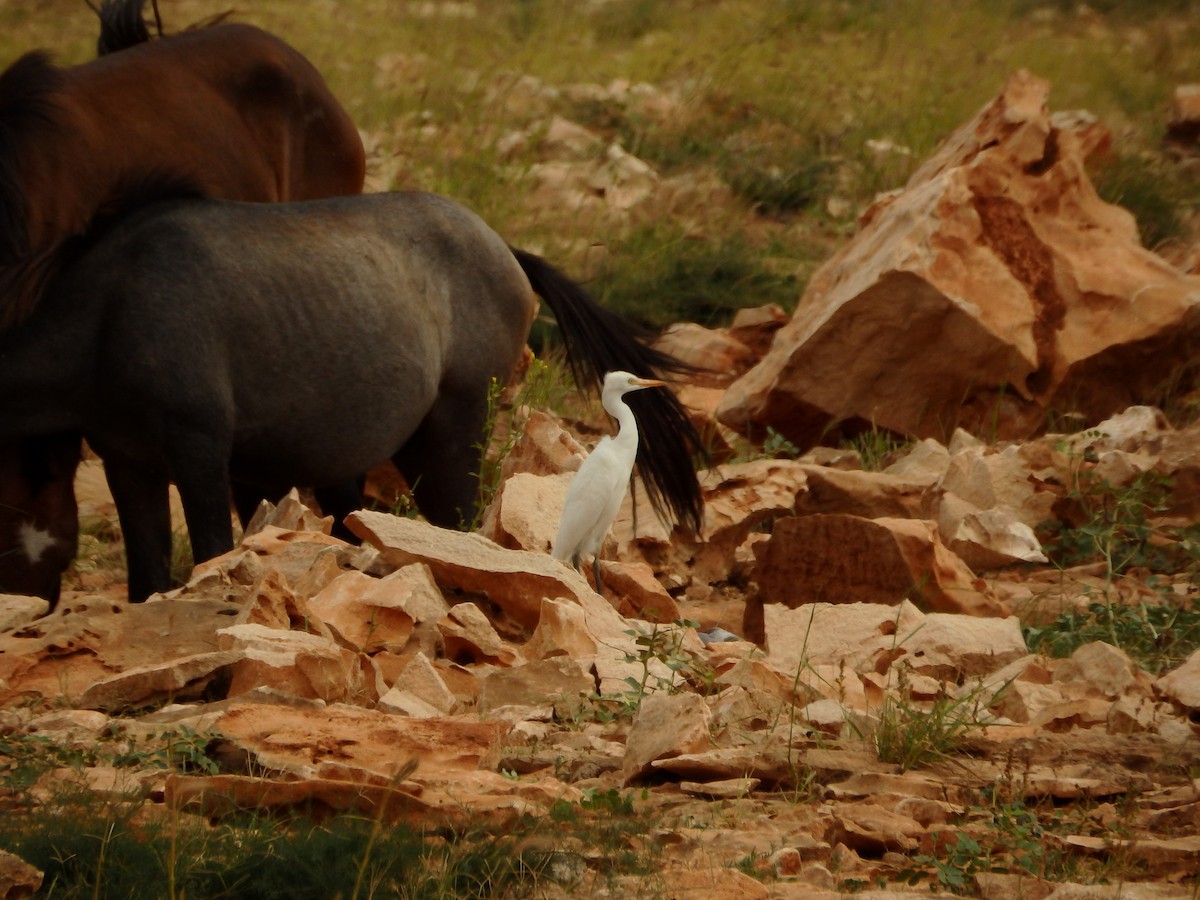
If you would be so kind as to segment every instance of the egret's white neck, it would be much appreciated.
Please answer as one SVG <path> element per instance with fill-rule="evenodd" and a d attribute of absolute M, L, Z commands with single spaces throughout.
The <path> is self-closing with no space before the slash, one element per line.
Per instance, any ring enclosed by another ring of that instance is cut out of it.
<path fill-rule="evenodd" d="M 631 447 L 635 453 L 638 445 L 638 431 L 634 414 L 621 395 L 603 397 L 603 403 L 605 410 L 618 421 L 618 433 L 612 440 L 621 447 Z"/>

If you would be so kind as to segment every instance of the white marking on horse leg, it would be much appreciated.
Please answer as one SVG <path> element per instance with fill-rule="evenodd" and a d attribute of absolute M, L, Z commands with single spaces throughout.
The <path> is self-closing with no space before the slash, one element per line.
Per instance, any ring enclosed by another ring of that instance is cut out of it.
<path fill-rule="evenodd" d="M 58 542 L 51 533 L 38 528 L 31 522 L 23 522 L 18 529 L 18 538 L 22 549 L 30 564 L 37 564 L 43 555 Z"/>

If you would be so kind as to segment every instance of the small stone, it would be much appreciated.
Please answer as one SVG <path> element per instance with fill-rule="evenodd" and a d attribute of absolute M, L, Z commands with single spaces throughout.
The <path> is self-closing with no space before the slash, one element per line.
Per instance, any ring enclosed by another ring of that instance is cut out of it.
<path fill-rule="evenodd" d="M 761 784 L 761 780 L 756 778 L 741 778 L 699 783 L 701 782 L 684 781 L 680 783 L 680 790 L 686 794 L 711 799 L 735 799 L 744 797 L 756 789 Z"/>
<path fill-rule="evenodd" d="M 645 772 L 653 761 L 706 750 L 712 746 L 710 731 L 711 715 L 702 697 L 689 693 L 672 694 L 665 691 L 657 691 L 647 695 L 642 699 L 626 742 L 626 753 L 623 769 L 624 782 L 628 783 Z"/>
<path fill-rule="evenodd" d="M 1162 694 L 1189 710 L 1200 710 L 1200 650 L 1196 650 L 1183 664 L 1159 678 L 1155 685 Z"/>

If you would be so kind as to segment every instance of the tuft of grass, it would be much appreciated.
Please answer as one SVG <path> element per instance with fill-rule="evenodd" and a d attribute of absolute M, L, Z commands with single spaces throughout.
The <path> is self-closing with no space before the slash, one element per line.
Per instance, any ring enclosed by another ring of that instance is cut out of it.
<path fill-rule="evenodd" d="M 858 452 L 864 471 L 879 471 L 891 464 L 907 448 L 914 443 L 908 438 L 882 428 L 874 427 L 840 442 L 838 446 Z"/>
<path fill-rule="evenodd" d="M 470 531 L 478 528 L 484 512 L 493 499 L 500 485 L 501 473 L 504 461 L 512 451 L 521 435 L 531 409 L 550 409 L 556 406 L 565 391 L 565 376 L 562 369 L 536 357 L 531 360 L 523 380 L 511 390 L 494 379 L 489 386 L 487 401 L 487 412 L 482 439 L 476 446 L 482 453 L 480 469 L 476 474 L 478 489 L 476 507 L 472 518 L 464 527 Z"/>
<path fill-rule="evenodd" d="M 645 876 L 654 873 L 661 846 L 643 847 L 644 838 L 657 824 L 656 819 L 635 803 L 636 792 L 621 792 L 614 788 L 603 789 L 588 787 L 578 803 L 558 802 L 551 809 L 550 818 L 553 828 L 564 836 L 562 853 L 570 854 L 576 847 L 597 849 L 619 871 L 634 875 Z"/>
<path fill-rule="evenodd" d="M 281 814 L 249 809 L 216 821 L 165 807 L 137 788 L 122 796 L 88 790 L 84 769 L 102 764 L 134 769 L 131 786 L 145 784 L 135 773 L 166 768 L 180 775 L 214 773 L 207 736 L 183 729 L 135 738 L 116 725 L 87 746 L 61 745 L 38 735 L 0 733 L 0 847 L 45 872 L 45 895 L 69 898 L 246 898 L 252 900 L 403 897 L 418 900 L 505 898 L 556 895 L 563 892 L 593 895 L 590 880 L 653 873 L 660 844 L 647 838 L 658 821 L 635 803 L 635 793 L 590 788 L 577 803 L 559 802 L 543 817 L 524 816 L 492 825 L 477 820 L 467 827 L 414 828 L 385 822 L 383 808 L 373 817 L 319 810 Z"/>
<path fill-rule="evenodd" d="M 81 518 L 77 553 L 64 575 L 66 583 L 78 582 L 83 576 L 107 573 L 124 573 L 126 569 L 126 550 L 123 535 L 116 520 L 97 517 Z M 171 582 L 176 585 L 184 584 L 190 578 L 194 565 L 190 539 L 185 526 L 181 525 L 172 532 L 172 554 L 170 564 Z"/>
<path fill-rule="evenodd" d="M 1155 152 L 1114 154 L 1098 165 L 1092 175 L 1097 192 L 1105 201 L 1124 207 L 1134 215 L 1137 221 L 1142 244 L 1149 249 L 1157 251 L 1190 237 L 1185 211 L 1200 207 L 1200 172 L 1196 168 L 1175 164 Z"/>
<path fill-rule="evenodd" d="M 144 803 L 114 804 L 80 796 L 68 805 L 19 817 L 9 816 L 0 825 L 0 845 L 41 869 L 53 897 L 162 898 L 164 885 L 172 883 L 175 897 L 238 897 L 246 900 L 321 899 L 333 897 L 495 898 L 531 895 L 550 859 L 545 853 L 521 851 L 513 837 L 478 831 L 443 838 L 404 827 L 377 829 L 371 819 L 345 815 L 320 823 L 302 818 L 279 822 L 264 816 L 250 816 L 237 823 L 210 827 L 192 818 L 148 815 Z"/>
<path fill-rule="evenodd" d="M 875 721 L 869 737 L 881 761 L 898 765 L 903 772 L 951 757 L 962 748 L 964 738 L 970 733 L 994 723 L 987 710 L 999 700 L 1007 685 L 990 691 L 981 684 L 956 697 L 944 692 L 930 702 L 917 702 L 908 695 L 906 669 L 900 667 L 896 692 L 889 693 L 875 713 Z"/>
<path fill-rule="evenodd" d="M 698 240 L 667 225 L 657 224 L 638 228 L 615 245 L 596 287 L 598 298 L 606 306 L 642 326 L 656 329 L 685 319 L 709 326 L 727 325 L 736 310 L 774 303 L 792 309 L 801 289 L 794 274 L 780 274 L 764 261 L 764 252 L 754 248 L 739 234 Z"/>
<path fill-rule="evenodd" d="M 1119 487 L 1085 469 L 1055 507 L 1060 518 L 1043 524 L 1038 534 L 1049 560 L 1062 568 L 1098 562 L 1109 582 L 1132 572 L 1158 595 L 1154 601 L 1134 604 L 1118 601 L 1115 590 L 1105 590 L 1083 609 L 1067 610 L 1050 623 L 1024 625 L 1028 648 L 1057 657 L 1068 656 L 1085 643 L 1100 640 L 1121 648 L 1144 668 L 1154 674 L 1177 666 L 1200 646 L 1200 610 L 1192 597 L 1175 592 L 1172 583 L 1187 575 L 1193 583 L 1200 570 L 1200 524 L 1170 518 L 1174 487 L 1172 480 L 1155 471 L 1140 472 L 1127 484 Z"/>

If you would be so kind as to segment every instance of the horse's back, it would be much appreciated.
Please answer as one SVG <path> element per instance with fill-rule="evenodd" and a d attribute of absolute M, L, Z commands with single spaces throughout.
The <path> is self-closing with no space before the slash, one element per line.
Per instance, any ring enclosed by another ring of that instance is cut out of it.
<path fill-rule="evenodd" d="M 209 200 L 173 201 L 144 210 L 116 224 L 71 268 L 58 289 L 70 295 L 68 302 L 107 304 L 108 333 L 127 336 L 122 343 L 149 338 L 151 332 L 185 356 L 194 352 L 199 334 L 246 353 L 246 367 L 260 369 L 271 356 L 281 368 L 290 353 L 336 356 L 349 347 L 372 346 L 397 358 L 417 358 L 435 381 L 459 374 L 468 382 L 514 365 L 537 307 L 529 282 L 504 241 L 477 216 L 447 198 L 415 192 L 321 199 L 288 204 L 259 204 Z M 374 378 L 382 362 L 361 361 L 365 377 Z M 123 345 L 118 356 L 134 349 Z"/>
<path fill-rule="evenodd" d="M 363 186 L 365 155 L 357 128 L 316 68 L 298 50 L 273 34 L 245 23 L 222 23 L 129 47 L 65 70 L 67 98 L 77 104 L 76 122 L 99 124 L 109 138 L 122 141 L 123 166 L 135 161 L 140 171 L 168 165 L 187 170 L 209 194 L 249 200 L 291 200 L 359 193 Z M 98 152 L 105 152 L 105 142 L 96 134 L 91 142 Z M 265 164 L 273 173 L 268 181 L 260 176 Z"/>
<path fill-rule="evenodd" d="M 114 223 L 110 235 L 98 241 L 90 255 L 99 258 L 90 267 L 99 271 L 125 271 L 134 277 L 152 270 L 157 284 L 165 274 L 176 290 L 200 289 L 204 281 L 185 277 L 187 272 L 237 280 L 243 292 L 284 278 L 316 284 L 329 281 L 345 284 L 347 290 L 390 293 L 398 279 L 442 284 L 457 295 L 445 298 L 448 303 L 465 302 L 470 310 L 484 296 L 506 317 L 528 311 L 535 304 L 531 287 L 506 242 L 478 216 L 456 202 L 439 195 L 414 191 L 325 198 L 285 204 L 263 204 L 215 200 L 171 200 Z"/>

